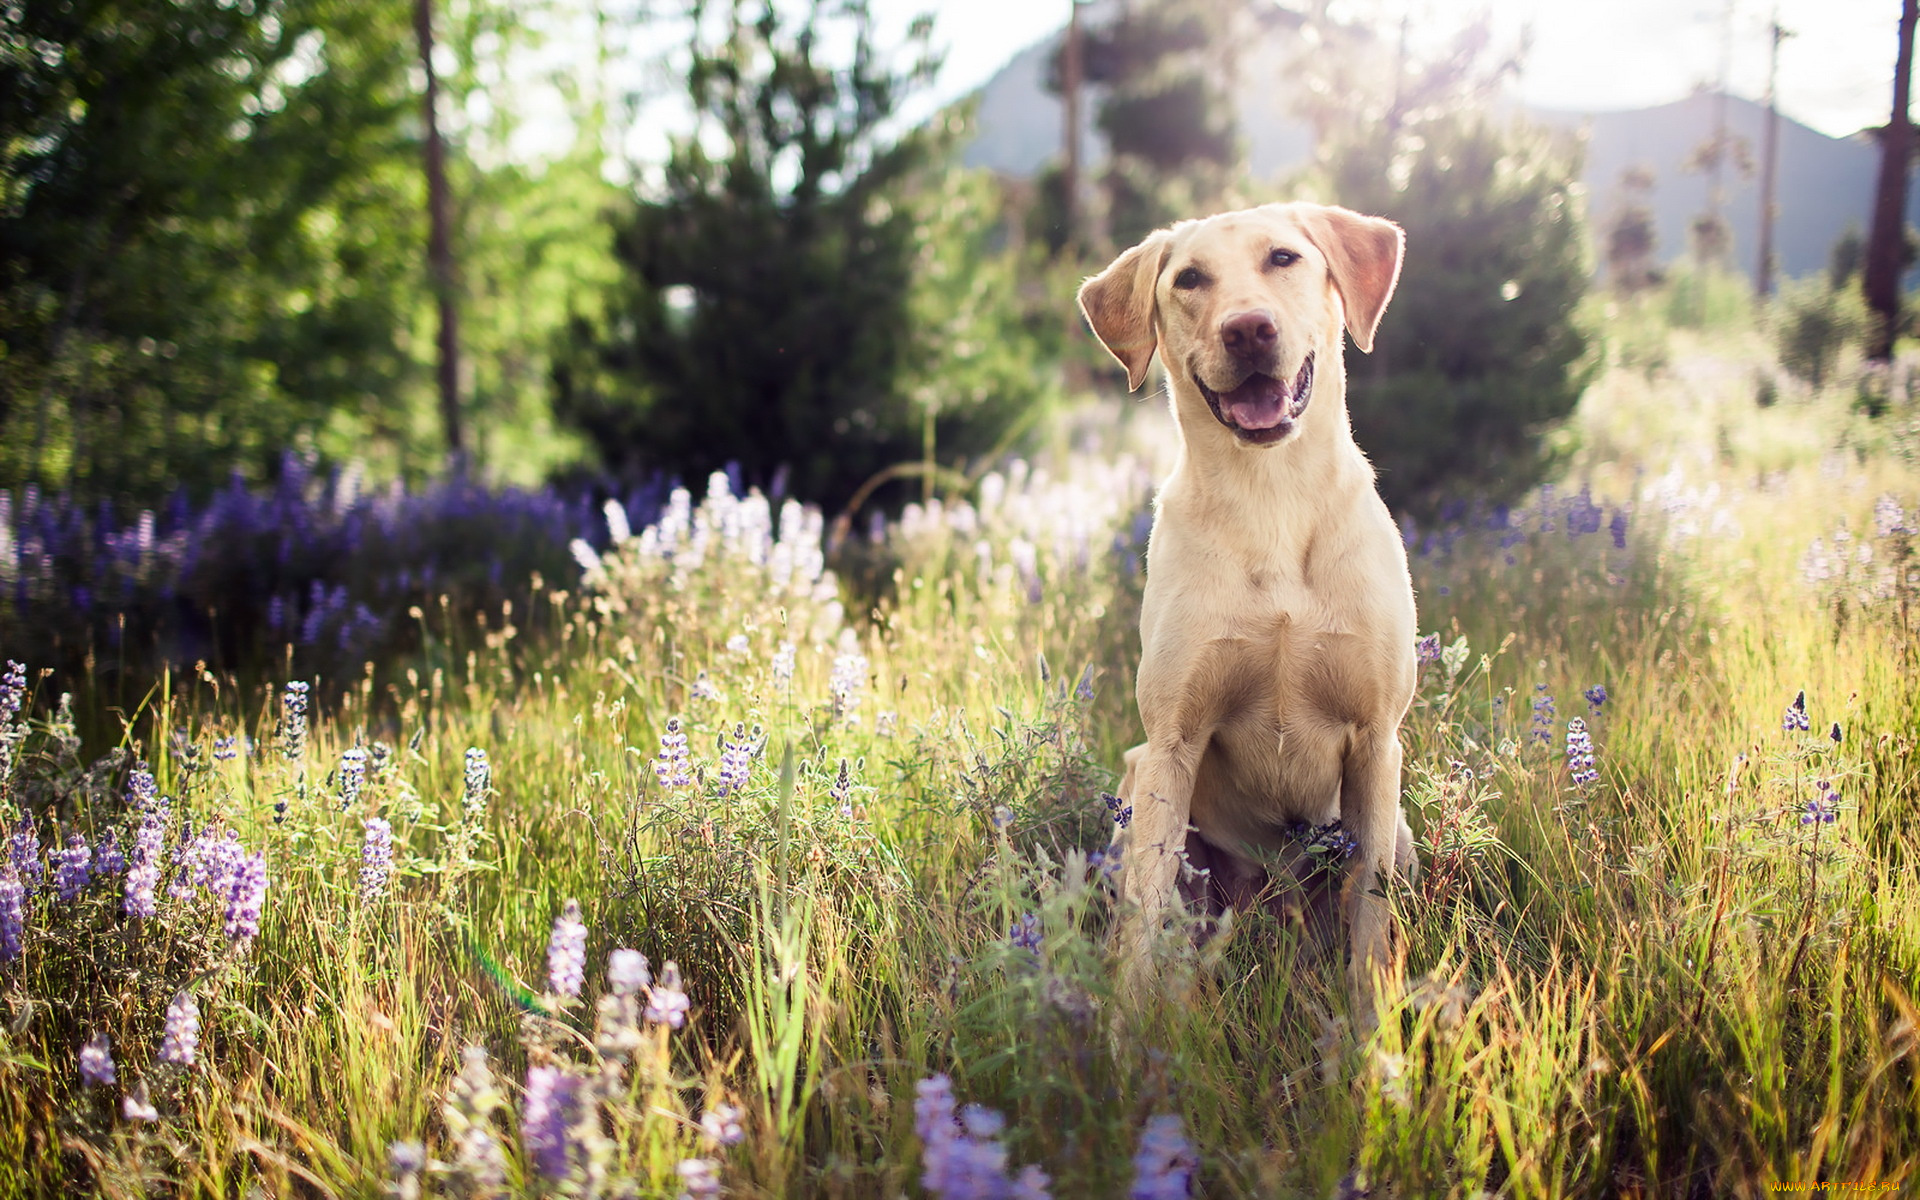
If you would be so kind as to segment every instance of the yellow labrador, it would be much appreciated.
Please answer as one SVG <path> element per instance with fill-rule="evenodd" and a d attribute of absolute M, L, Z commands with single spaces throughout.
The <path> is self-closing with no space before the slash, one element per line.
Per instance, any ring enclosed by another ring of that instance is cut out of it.
<path fill-rule="evenodd" d="M 1415 689 L 1415 607 L 1404 548 L 1368 462 L 1353 440 L 1346 405 L 1342 328 L 1367 352 L 1401 269 L 1403 235 L 1395 224 L 1339 208 L 1294 202 L 1186 221 L 1152 234 L 1082 286 L 1078 301 L 1093 330 L 1139 388 L 1157 349 L 1167 374 L 1181 450 L 1157 497 L 1143 605 L 1137 699 L 1148 740 L 1127 753 L 1123 795 L 1134 810 L 1123 863 L 1120 947 L 1127 990 L 1138 997 L 1153 980 L 1152 947 L 1177 891 L 1215 907 L 1256 901 L 1271 881 L 1309 876 L 1306 840 L 1350 857 L 1338 901 L 1350 935 L 1349 983 L 1358 1019 L 1372 1022 L 1375 975 L 1389 961 L 1391 928 L 1382 890 L 1391 871 L 1417 869 L 1401 803 L 1399 726 Z"/>

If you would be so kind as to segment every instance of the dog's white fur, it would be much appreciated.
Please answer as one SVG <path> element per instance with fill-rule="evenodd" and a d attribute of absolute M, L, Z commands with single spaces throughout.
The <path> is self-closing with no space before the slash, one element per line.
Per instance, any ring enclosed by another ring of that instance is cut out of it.
<path fill-rule="evenodd" d="M 1398 278 L 1404 240 L 1397 225 L 1341 209 L 1295 202 L 1186 221 L 1152 234 L 1082 286 L 1078 301 L 1094 332 L 1140 387 L 1156 349 L 1167 373 L 1180 448 L 1174 469 L 1158 493 L 1148 554 L 1137 699 L 1148 740 L 1127 753 L 1123 794 L 1134 810 L 1125 848 L 1120 948 L 1127 991 L 1139 997 L 1155 981 L 1152 946 L 1179 886 L 1183 856 L 1204 855 L 1214 899 L 1243 904 L 1258 897 L 1273 863 L 1303 860 L 1289 825 L 1340 822 L 1357 844 L 1338 901 L 1350 934 L 1349 985 L 1360 1020 L 1371 1021 L 1377 975 L 1390 961 L 1393 930 L 1381 889 L 1391 871 L 1415 869 L 1411 835 L 1400 807 L 1400 724 L 1415 690 L 1415 607 L 1404 548 L 1369 464 L 1353 440 L 1346 405 L 1342 329 L 1366 352 Z M 1208 405 L 1249 378 L 1246 354 L 1228 348 L 1227 321 L 1262 311 L 1271 317 L 1271 377 L 1297 383 L 1308 354 L 1314 358 L 1307 406 L 1271 444 L 1253 444 Z"/>

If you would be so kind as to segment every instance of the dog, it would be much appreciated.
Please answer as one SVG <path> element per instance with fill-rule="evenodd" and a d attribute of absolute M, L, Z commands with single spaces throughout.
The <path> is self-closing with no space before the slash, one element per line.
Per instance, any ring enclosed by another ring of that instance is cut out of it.
<path fill-rule="evenodd" d="M 1400 803 L 1400 727 L 1415 690 L 1416 607 L 1402 539 L 1351 431 L 1346 404 L 1343 331 L 1367 353 L 1401 272 L 1405 236 L 1395 223 L 1336 207 L 1291 202 L 1185 221 L 1155 232 L 1082 284 L 1077 301 L 1092 330 L 1138 390 L 1157 351 L 1166 374 L 1180 451 L 1158 494 L 1148 548 L 1136 697 L 1147 740 L 1126 754 L 1121 796 L 1132 808 L 1119 879 L 1123 911 L 1118 940 L 1124 993 L 1138 1000 L 1155 984 L 1154 946 L 1177 894 L 1213 908 L 1244 907 L 1310 875 L 1312 865 L 1347 854 L 1336 905 L 1349 934 L 1348 985 L 1358 1023 L 1372 1025 L 1380 973 L 1391 965 L 1392 929 L 1383 886 L 1393 871 L 1416 872 L 1412 836 Z"/>

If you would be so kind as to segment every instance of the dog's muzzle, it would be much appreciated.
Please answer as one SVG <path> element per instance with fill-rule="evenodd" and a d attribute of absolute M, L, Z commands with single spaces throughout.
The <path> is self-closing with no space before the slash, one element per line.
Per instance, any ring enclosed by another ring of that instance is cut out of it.
<path fill-rule="evenodd" d="M 1263 373 L 1251 373 L 1236 387 L 1226 392 L 1214 392 L 1194 373 L 1193 378 L 1217 420 L 1244 442 L 1257 445 L 1274 444 L 1292 433 L 1309 403 L 1314 377 L 1314 355 L 1310 352 L 1290 384 Z"/>

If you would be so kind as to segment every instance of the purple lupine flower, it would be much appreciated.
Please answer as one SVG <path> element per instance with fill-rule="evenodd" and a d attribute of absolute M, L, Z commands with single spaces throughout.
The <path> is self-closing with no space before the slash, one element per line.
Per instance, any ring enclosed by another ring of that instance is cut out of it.
<path fill-rule="evenodd" d="M 391 876 L 393 852 L 391 824 L 381 817 L 370 817 L 363 822 L 365 832 L 359 885 L 362 898 L 370 901 L 379 899 L 386 894 Z"/>
<path fill-rule="evenodd" d="M 158 800 L 159 796 L 157 783 L 146 762 L 138 762 L 128 776 L 127 799 L 129 806 L 143 813 L 149 811 Z"/>
<path fill-rule="evenodd" d="M 1533 740 L 1545 745 L 1551 745 L 1556 724 L 1554 699 L 1544 683 L 1538 683 L 1535 689 L 1536 694 L 1532 704 L 1533 715 L 1530 735 Z"/>
<path fill-rule="evenodd" d="M 243 859 L 233 874 L 228 893 L 224 921 L 224 931 L 229 940 L 244 948 L 259 932 L 268 880 L 264 852 L 259 852 Z"/>
<path fill-rule="evenodd" d="M 1095 693 L 1093 682 L 1094 667 L 1090 662 L 1084 669 L 1074 691 L 1075 698 L 1082 702 L 1088 702 L 1094 699 Z"/>
<path fill-rule="evenodd" d="M 728 653 L 738 656 L 744 656 L 751 653 L 751 644 L 749 638 L 743 633 L 737 633 L 728 638 L 725 647 Z"/>
<path fill-rule="evenodd" d="M 218 761 L 230 761 L 238 757 L 240 752 L 239 745 L 239 735 L 231 735 L 223 737 L 215 737 L 213 747 L 213 756 Z"/>
<path fill-rule="evenodd" d="M 649 1023 L 664 1024 L 673 1029 L 681 1029 L 684 1025 L 692 1003 L 684 990 L 678 965 L 671 960 L 663 964 L 660 979 L 647 989 L 648 1000 L 644 1013 L 645 1018 Z"/>
<path fill-rule="evenodd" d="M 1805 700 L 1804 689 L 1797 693 L 1795 700 L 1786 708 L 1782 722 L 1782 729 L 1786 732 L 1806 732 L 1811 728 Z"/>
<path fill-rule="evenodd" d="M 20 958 L 24 943 L 26 890 L 21 881 L 17 869 L 11 860 L 0 860 L 0 965 Z"/>
<path fill-rule="evenodd" d="M 557 996 L 578 997 L 583 987 L 587 930 L 581 919 L 581 909 L 577 900 L 568 899 L 553 924 L 547 953 L 549 993 Z"/>
<path fill-rule="evenodd" d="M 881 738 L 890 738 L 894 736 L 897 728 L 898 716 L 897 712 L 890 710 L 884 710 L 876 713 L 875 728 L 875 736 Z"/>
<path fill-rule="evenodd" d="M 1040 919 L 1035 913 L 1027 912 L 1009 928 L 1009 939 L 1013 946 L 1030 951 L 1038 952 L 1042 942 L 1042 927 Z"/>
<path fill-rule="evenodd" d="M 1597 684 L 1585 690 L 1583 694 L 1590 708 L 1590 715 L 1597 716 L 1609 698 L 1608 688 L 1601 684 Z"/>
<path fill-rule="evenodd" d="M 699 701 L 717 701 L 724 698 L 717 686 L 712 683 L 706 670 L 702 669 L 698 671 L 689 691 L 691 699 Z"/>
<path fill-rule="evenodd" d="M 78 1070 L 84 1086 L 106 1086 L 116 1083 L 116 1067 L 111 1055 L 110 1040 L 107 1032 L 99 1031 L 78 1051 L 77 1062 Z"/>
<path fill-rule="evenodd" d="M 791 683 L 794 673 L 796 648 L 792 642 L 781 641 L 771 662 L 771 677 L 776 686 L 784 688 Z"/>
<path fill-rule="evenodd" d="M 119 848 L 117 830 L 110 825 L 102 834 L 93 851 L 92 871 L 94 875 L 101 876 L 118 874 L 126 869 L 126 858 Z"/>
<path fill-rule="evenodd" d="M 197 1003 L 183 990 L 177 994 L 167 1010 L 162 1041 L 158 1054 L 159 1061 L 190 1068 L 195 1062 L 200 1032 L 200 1014 Z"/>
<path fill-rule="evenodd" d="M 41 856 L 41 846 L 37 826 L 30 817 L 22 816 L 9 840 L 8 855 L 22 882 L 29 892 L 36 891 L 45 883 L 46 866 Z"/>
<path fill-rule="evenodd" d="M 922 1142 L 922 1185 L 935 1200 L 1038 1200 L 1047 1197 L 1048 1178 L 1036 1166 L 1023 1170 L 1017 1180 L 1007 1178 L 1007 1152 L 999 1139 L 1005 1124 L 1000 1114 L 975 1104 L 956 1109 L 950 1079 L 942 1073 L 916 1083 L 915 1128 Z"/>
<path fill-rule="evenodd" d="M 5 674 L 0 676 L 0 728 L 10 726 L 23 708 L 27 689 L 25 665 L 18 661 L 8 660 Z"/>
<path fill-rule="evenodd" d="M 388 1154 L 389 1175 L 391 1182 L 391 1194 L 404 1200 L 414 1200 L 421 1195 L 419 1176 L 427 1169 L 428 1161 L 424 1146 L 419 1141 L 399 1140 L 390 1144 Z"/>
<path fill-rule="evenodd" d="M 829 695 L 833 720 L 843 720 L 852 717 L 859 707 L 869 671 L 869 661 L 850 643 L 843 643 L 845 648 L 836 658 L 829 682 Z"/>
<path fill-rule="evenodd" d="M 522 1121 L 522 1137 L 536 1169 L 547 1178 L 558 1180 L 567 1176 L 571 1145 L 570 1127 L 577 1098 L 579 1081 L 553 1065 L 529 1067 Z"/>
<path fill-rule="evenodd" d="M 481 748 L 471 747 L 466 750 L 463 783 L 462 811 L 464 820 L 469 824 L 476 823 L 485 811 L 490 785 L 491 768 L 487 752 Z"/>
<path fill-rule="evenodd" d="M 719 794 L 723 797 L 743 790 L 749 781 L 753 749 L 753 744 L 743 724 L 736 724 L 732 738 L 724 740 L 718 770 Z"/>
<path fill-rule="evenodd" d="M 310 688 L 308 682 L 295 680 L 287 682 L 283 694 L 283 711 L 281 729 L 281 754 L 290 762 L 298 761 L 304 755 L 308 732 L 308 696 Z"/>
<path fill-rule="evenodd" d="M 1833 823 L 1837 816 L 1837 807 L 1841 796 L 1829 781 L 1821 781 L 1816 784 L 1820 794 L 1808 801 L 1799 821 L 1803 826 Z"/>
<path fill-rule="evenodd" d="M 1143 1131 L 1133 1162 L 1135 1173 L 1128 1200 L 1182 1200 L 1191 1194 L 1193 1173 L 1198 1169 L 1198 1157 L 1184 1133 L 1182 1121 L 1178 1114 L 1164 1113 L 1149 1119 Z"/>
<path fill-rule="evenodd" d="M 93 853 L 84 837 L 77 832 L 69 835 L 65 849 L 54 853 L 56 862 L 55 887 L 61 903 L 74 901 L 90 880 Z"/>
<path fill-rule="evenodd" d="M 1836 745 L 1840 744 L 1843 739 L 1842 728 L 1838 722 L 1833 722 L 1829 734 L 1829 739 Z"/>
<path fill-rule="evenodd" d="M 199 857 L 194 869 L 193 882 L 218 899 L 225 900 L 230 894 L 235 874 L 239 869 L 246 855 L 236 830 L 226 829 L 223 837 L 216 837 L 217 827 L 208 829 L 209 846 Z"/>
<path fill-rule="evenodd" d="M 639 952 L 631 949 L 616 949 L 610 954 L 607 974 L 608 984 L 614 995 L 625 996 L 636 995 L 651 985 L 652 979 L 647 958 Z"/>
<path fill-rule="evenodd" d="M 368 754 L 364 748 L 356 746 L 343 750 L 338 771 L 340 795 L 340 811 L 348 811 L 358 802 L 365 782 Z"/>
<path fill-rule="evenodd" d="M 150 918 L 157 912 L 156 889 L 159 883 L 166 825 L 171 810 L 165 798 L 161 798 L 146 809 L 136 835 L 124 887 L 123 912 L 128 916 Z"/>
<path fill-rule="evenodd" d="M 1582 718 L 1576 717 L 1568 721 L 1566 737 L 1566 756 L 1571 779 L 1576 787 L 1585 788 L 1598 780 L 1598 773 L 1595 768 L 1594 747 L 1585 722 Z"/>
<path fill-rule="evenodd" d="M 853 786 L 851 775 L 852 769 L 849 759 L 841 758 L 835 781 L 829 787 L 829 797 L 843 817 L 852 818 L 853 812 L 851 801 Z"/>
<path fill-rule="evenodd" d="M 677 717 L 668 719 L 666 730 L 660 737 L 661 748 L 655 762 L 655 774 L 663 788 L 687 787 L 693 782 L 686 736 Z"/>
<path fill-rule="evenodd" d="M 173 857 L 175 869 L 172 881 L 167 890 L 168 896 L 173 899 L 184 899 L 193 892 L 195 871 L 204 871 L 203 858 L 212 848 L 212 826 L 204 827 L 197 836 L 193 834 L 190 821 L 183 820 L 182 830 L 175 846 Z"/>
<path fill-rule="evenodd" d="M 702 1133 L 712 1143 L 721 1147 L 730 1147 L 744 1142 L 746 1134 L 741 1121 L 744 1114 L 737 1106 L 724 1102 L 709 1106 L 703 1113 L 700 1122 Z"/>
<path fill-rule="evenodd" d="M 123 1097 L 122 1110 L 123 1117 L 128 1120 L 149 1123 L 157 1121 L 159 1117 L 157 1110 L 150 1102 L 146 1083 L 142 1081 L 136 1085 L 134 1089 Z"/>
<path fill-rule="evenodd" d="M 1442 652 L 1439 633 L 1434 632 L 1417 639 L 1415 646 L 1416 658 L 1419 663 L 1434 663 L 1440 661 Z"/>
<path fill-rule="evenodd" d="M 718 1161 L 702 1157 L 683 1159 L 676 1166 L 676 1172 L 681 1180 L 682 1190 L 676 1200 L 710 1200 L 721 1195 L 721 1184 L 718 1173 Z"/>
<path fill-rule="evenodd" d="M 915 1084 L 915 1130 L 922 1143 L 923 1187 L 932 1192 L 937 1182 L 945 1180 L 960 1132 L 956 1117 L 956 1106 L 950 1078 L 945 1073 L 937 1073 Z"/>
<path fill-rule="evenodd" d="M 1127 803 L 1120 797 L 1116 795 L 1103 793 L 1102 798 L 1113 820 L 1118 827 L 1125 828 L 1129 826 L 1133 815 L 1133 806 Z"/>
<path fill-rule="evenodd" d="M 1036 1165 L 1030 1164 L 1023 1168 L 1012 1184 L 1008 1200 L 1051 1200 L 1050 1191 L 1050 1179 L 1042 1168 Z"/>

